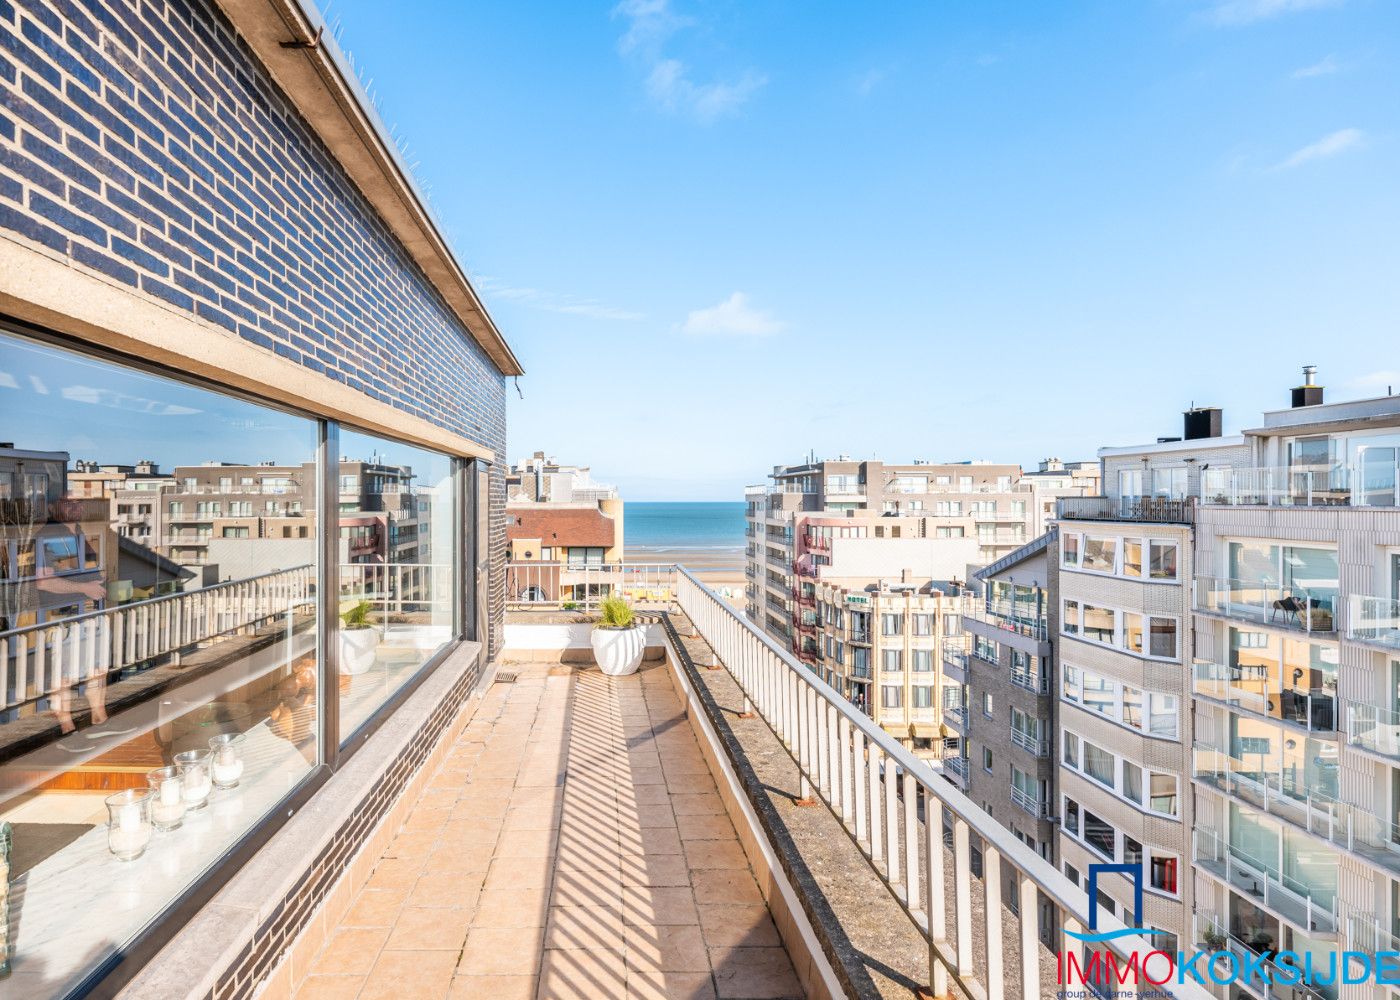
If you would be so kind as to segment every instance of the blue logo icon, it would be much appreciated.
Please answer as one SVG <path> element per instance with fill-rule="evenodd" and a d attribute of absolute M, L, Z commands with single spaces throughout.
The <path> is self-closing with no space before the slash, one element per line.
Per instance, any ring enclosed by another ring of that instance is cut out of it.
<path fill-rule="evenodd" d="M 1142 864 L 1090 864 L 1088 876 L 1088 893 L 1090 901 L 1089 931 L 1085 933 L 1065 931 L 1065 935 L 1084 942 L 1101 942 L 1134 935 L 1150 936 L 1168 933 L 1166 931 L 1138 926 L 1141 918 L 1143 895 L 1142 883 L 1143 877 Z M 1101 873 L 1115 873 L 1124 875 L 1131 882 L 1133 890 L 1133 905 L 1130 926 L 1117 931 L 1097 932 L 1100 907 L 1100 899 L 1098 891 L 1098 878 Z"/>

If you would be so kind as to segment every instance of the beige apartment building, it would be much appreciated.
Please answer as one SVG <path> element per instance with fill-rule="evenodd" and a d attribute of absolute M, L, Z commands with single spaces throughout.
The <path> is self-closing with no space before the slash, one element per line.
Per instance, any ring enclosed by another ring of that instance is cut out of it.
<path fill-rule="evenodd" d="M 957 632 L 964 608 L 970 606 L 970 596 L 930 580 L 914 581 L 907 573 L 900 579 L 848 585 L 836 582 L 803 582 L 797 595 L 794 622 L 799 658 L 903 744 L 925 758 L 943 757 L 946 732 L 941 721 L 939 650 L 945 636 Z"/>
<path fill-rule="evenodd" d="M 981 462 L 886 464 L 876 460 L 853 461 L 845 457 L 774 468 L 771 485 L 747 489 L 747 615 L 793 649 L 793 603 L 799 581 L 838 580 L 846 584 L 867 583 L 911 569 L 918 577 L 944 582 L 966 581 L 969 566 L 984 565 L 1008 554 L 1043 532 L 1053 514 L 1053 501 L 1060 496 L 1092 495 L 1098 488 L 1097 463 L 1064 463 L 1055 458 L 1044 461 L 1037 473 L 1025 474 L 1018 465 Z"/>

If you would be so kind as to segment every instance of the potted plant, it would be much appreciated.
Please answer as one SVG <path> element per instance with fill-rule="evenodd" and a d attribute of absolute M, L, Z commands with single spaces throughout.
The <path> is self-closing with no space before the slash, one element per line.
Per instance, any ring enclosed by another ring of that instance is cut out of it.
<path fill-rule="evenodd" d="M 341 626 L 339 633 L 339 669 L 341 674 L 351 676 L 362 674 L 374 664 L 379 635 L 370 618 L 372 607 L 368 601 L 361 600 L 340 612 Z"/>
<path fill-rule="evenodd" d="M 622 597 L 610 596 L 602 598 L 599 604 L 600 618 L 595 624 L 591 636 L 591 642 L 595 658 L 602 672 L 610 676 L 624 676 L 634 673 L 640 664 L 645 650 L 645 628 L 637 622 L 632 609 Z"/>
<path fill-rule="evenodd" d="M 1219 952 L 1225 950 L 1227 943 L 1227 937 L 1217 928 L 1213 926 L 1204 932 L 1204 943 L 1208 951 L 1213 952 Z"/>

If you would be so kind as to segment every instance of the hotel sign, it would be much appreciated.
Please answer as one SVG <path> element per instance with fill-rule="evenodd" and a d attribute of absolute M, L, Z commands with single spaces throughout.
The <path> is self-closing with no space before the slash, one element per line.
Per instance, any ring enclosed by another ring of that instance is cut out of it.
<path fill-rule="evenodd" d="M 870 600 L 867 595 L 848 594 L 844 599 L 848 605 L 854 605 L 869 606 Z"/>

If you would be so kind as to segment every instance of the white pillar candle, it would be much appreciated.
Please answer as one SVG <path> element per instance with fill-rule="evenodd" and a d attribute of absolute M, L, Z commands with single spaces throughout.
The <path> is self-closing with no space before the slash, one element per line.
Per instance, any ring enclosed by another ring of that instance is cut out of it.
<path fill-rule="evenodd" d="M 142 824 L 141 810 L 138 804 L 132 803 L 122 807 L 119 816 L 119 828 L 122 833 L 132 834 L 138 831 Z"/>
<path fill-rule="evenodd" d="M 169 806 L 178 805 L 181 801 L 182 793 L 180 779 L 175 776 L 162 781 L 160 787 L 160 802 L 164 805 Z"/>

